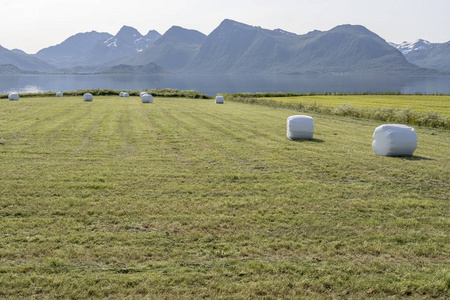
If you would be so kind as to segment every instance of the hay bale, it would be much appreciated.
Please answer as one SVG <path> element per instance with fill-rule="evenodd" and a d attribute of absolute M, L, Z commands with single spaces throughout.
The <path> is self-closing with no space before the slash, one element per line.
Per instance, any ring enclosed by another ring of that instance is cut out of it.
<path fill-rule="evenodd" d="M 122 97 L 129 98 L 129 93 L 126 93 L 124 92 Z"/>
<path fill-rule="evenodd" d="M 18 93 L 10 93 L 8 97 L 9 100 L 12 101 L 17 101 L 19 100 L 19 96 Z"/>
<path fill-rule="evenodd" d="M 309 116 L 303 115 L 294 115 L 287 118 L 287 135 L 288 139 L 292 140 L 305 139 L 313 139 L 314 125 L 313 118 Z"/>
<path fill-rule="evenodd" d="M 418 139 L 417 134 L 413 128 L 405 125 L 399 124 L 386 124 L 380 126 L 375 129 L 373 136 L 373 140 L 372 147 L 374 151 L 377 155 L 384 156 L 412 156 L 417 147 Z"/>
<path fill-rule="evenodd" d="M 93 95 L 89 93 L 85 93 L 83 96 L 83 100 L 86 101 L 92 101 L 93 99 Z"/>
<path fill-rule="evenodd" d="M 125 92 L 120 92 L 119 95 L 119 97 L 123 97 L 124 93 Z"/>
<path fill-rule="evenodd" d="M 223 104 L 224 102 L 224 97 L 222 96 L 216 96 L 215 101 L 216 104 Z"/>
<path fill-rule="evenodd" d="M 141 97 L 142 104 L 143 103 L 153 103 L 153 99 L 152 95 L 148 94 L 143 94 Z"/>
<path fill-rule="evenodd" d="M 146 94 L 149 94 L 146 92 L 141 92 L 139 96 L 141 97 Z"/>
<path fill-rule="evenodd" d="M 57 92 L 56 95 L 56 97 L 63 97 L 63 93 L 61 92 Z"/>

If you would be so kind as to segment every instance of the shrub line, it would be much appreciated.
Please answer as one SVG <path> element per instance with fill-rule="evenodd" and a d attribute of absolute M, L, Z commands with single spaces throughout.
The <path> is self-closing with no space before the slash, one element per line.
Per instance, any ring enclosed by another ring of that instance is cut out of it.
<path fill-rule="evenodd" d="M 266 96 L 261 96 L 253 97 L 254 93 L 248 96 L 242 96 L 246 94 L 234 94 L 230 95 L 227 95 L 227 100 L 243 103 L 268 106 L 268 107 L 283 108 L 340 116 L 354 117 L 362 119 L 371 119 L 385 122 L 398 123 L 436 128 L 450 129 L 450 118 L 444 115 L 441 115 L 435 112 L 420 113 L 407 109 L 377 108 L 359 108 L 355 107 L 351 104 L 345 104 L 335 107 L 320 105 L 314 103 L 294 102 L 285 102 L 267 99 L 257 99 L 260 97 L 268 97 Z"/>

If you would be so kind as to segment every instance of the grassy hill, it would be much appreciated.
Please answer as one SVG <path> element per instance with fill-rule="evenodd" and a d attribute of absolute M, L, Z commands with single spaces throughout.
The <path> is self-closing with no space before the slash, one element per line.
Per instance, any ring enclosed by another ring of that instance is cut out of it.
<path fill-rule="evenodd" d="M 0 218 L 0 298 L 66 298 L 89 299 L 98 297 L 135 298 L 337 298 L 446 298 L 450 296 L 449 256 L 450 134 L 448 130 L 416 127 L 420 144 L 412 158 L 391 158 L 376 156 L 371 147 L 373 131 L 381 122 L 312 113 L 315 123 L 315 140 L 295 142 L 286 139 L 286 117 L 303 112 L 225 101 L 224 105 L 216 105 L 213 100 L 155 98 L 154 104 L 141 104 L 139 97 L 95 96 L 92 103 L 83 102 L 81 97 L 50 97 L 22 98 L 17 102 L 0 99 Z"/>

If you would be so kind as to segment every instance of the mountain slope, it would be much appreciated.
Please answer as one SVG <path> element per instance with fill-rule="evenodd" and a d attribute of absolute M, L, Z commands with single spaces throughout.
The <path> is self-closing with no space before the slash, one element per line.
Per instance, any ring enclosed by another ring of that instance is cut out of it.
<path fill-rule="evenodd" d="M 206 37 L 205 35 L 195 30 L 184 29 L 184 28 L 177 26 L 172 26 L 167 32 L 154 43 L 141 53 L 132 57 L 122 60 L 121 63 L 135 65 L 144 65 L 152 62 L 157 64 L 170 71 L 177 71 L 184 67 L 194 56 L 197 53 Z"/>
<path fill-rule="evenodd" d="M 158 32 L 151 30 L 144 36 L 138 32 L 135 28 L 127 26 L 123 26 L 115 36 L 108 33 L 99 33 L 94 31 L 86 33 L 79 33 L 69 38 L 62 43 L 39 51 L 35 56 L 53 63 L 61 68 L 66 68 L 82 66 L 87 66 L 87 69 L 95 69 L 89 67 L 101 64 L 108 61 L 112 61 L 129 56 L 133 55 L 142 51 L 157 40 L 161 36 Z"/>
<path fill-rule="evenodd" d="M 201 73 L 312 73 L 316 74 L 325 73 L 405 73 L 421 74 L 425 71 L 407 62 L 400 52 L 394 49 L 378 36 L 372 32 L 361 26 L 346 25 L 338 26 L 329 31 L 323 32 L 315 31 L 305 35 L 297 35 L 278 30 L 273 31 L 251 26 L 230 20 L 224 20 L 205 40 L 201 48 L 193 60 L 182 71 Z"/>
<path fill-rule="evenodd" d="M 43 72 L 53 72 L 57 68 L 50 64 L 39 59 L 26 54 L 22 54 L 16 50 L 9 50 L 1 46 L 0 47 L 0 64 L 7 65 L 11 64 L 21 69 L 25 70 Z"/>
<path fill-rule="evenodd" d="M 27 71 L 19 68 L 11 64 L 0 64 L 0 73 L 1 75 L 8 74 L 38 74 L 38 72 L 36 71 Z"/>
<path fill-rule="evenodd" d="M 420 39 L 412 43 L 404 42 L 398 45 L 394 44 L 392 45 L 402 52 L 406 59 L 410 62 L 421 67 L 426 68 L 432 69 L 444 72 L 450 73 L 450 42 L 444 43 L 432 43 L 431 42 Z"/>
<path fill-rule="evenodd" d="M 420 74 L 425 71 L 407 62 L 401 53 L 392 48 L 386 41 L 364 27 L 356 25 L 341 25 L 306 39 L 306 44 L 297 51 L 295 55 L 295 59 L 291 62 L 291 68 L 308 72 L 323 73 L 383 73 L 396 74 L 403 73 Z"/>
<path fill-rule="evenodd" d="M 27 56 L 30 54 L 28 54 L 22 50 L 18 49 L 13 49 L 9 51 L 12 51 L 14 53 L 23 55 Z"/>
<path fill-rule="evenodd" d="M 96 58 L 88 58 L 88 60 L 94 60 L 98 62 L 113 60 L 136 54 L 137 53 L 141 52 L 154 42 L 159 39 L 161 35 L 155 31 L 151 31 L 145 36 L 141 35 L 135 28 L 127 26 L 123 26 L 115 36 L 106 40 L 102 43 L 98 43 L 92 52 L 92 56 Z"/>
<path fill-rule="evenodd" d="M 57 45 L 45 48 L 37 52 L 34 56 L 40 59 L 48 62 L 60 67 L 66 67 L 76 65 L 82 63 L 81 57 L 88 51 L 95 47 L 97 43 L 112 37 L 112 35 L 108 33 L 103 33 L 92 31 L 91 32 L 79 33 L 68 38 L 61 43 Z"/>
<path fill-rule="evenodd" d="M 84 65 L 99 65 L 111 61 L 115 61 L 119 59 L 134 55 L 141 52 L 160 38 L 160 34 L 155 31 L 150 31 L 146 36 L 142 36 L 135 28 L 124 25 L 116 35 L 102 42 L 97 43 L 94 48 L 85 54 L 82 58 Z"/>

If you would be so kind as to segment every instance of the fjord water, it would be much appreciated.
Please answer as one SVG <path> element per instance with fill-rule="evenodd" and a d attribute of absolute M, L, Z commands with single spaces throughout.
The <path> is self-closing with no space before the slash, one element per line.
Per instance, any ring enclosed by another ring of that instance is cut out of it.
<path fill-rule="evenodd" d="M 21 93 L 26 92 L 66 91 L 97 89 L 133 90 L 148 90 L 158 88 L 171 88 L 181 90 L 193 90 L 213 96 L 219 93 L 264 92 L 284 92 L 307 93 L 314 92 L 318 93 L 329 92 L 359 93 L 368 92 L 399 92 L 407 94 L 412 94 L 416 93 L 429 94 L 439 93 L 450 94 L 450 76 L 414 76 L 350 75 L 222 75 L 153 75 L 149 76 L 117 75 L 0 75 L 0 93 L 8 93 L 13 91 Z"/>

